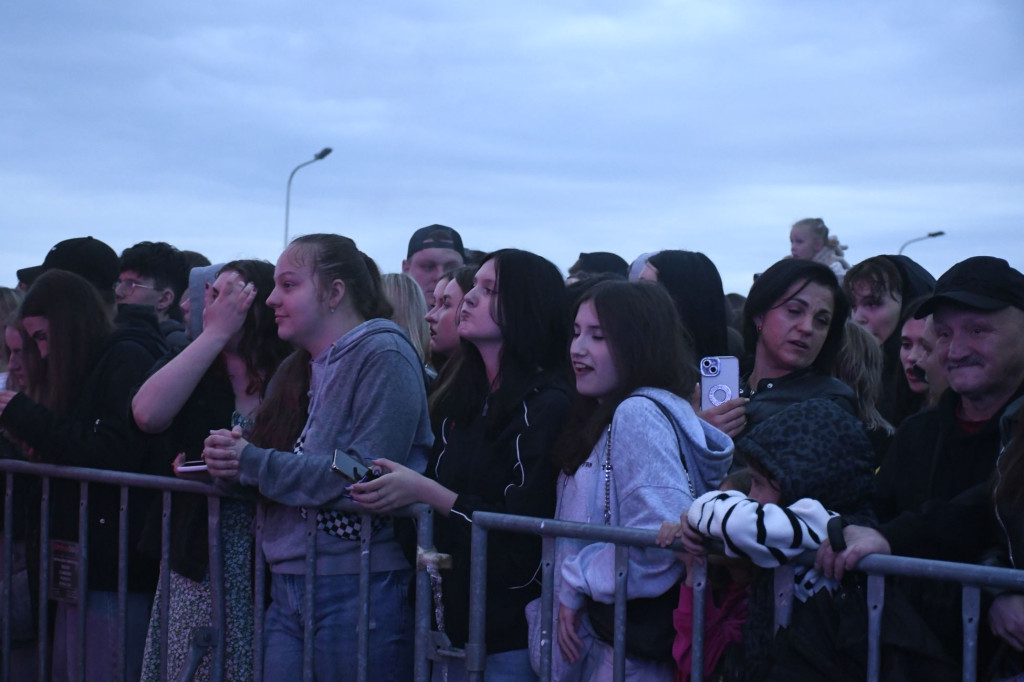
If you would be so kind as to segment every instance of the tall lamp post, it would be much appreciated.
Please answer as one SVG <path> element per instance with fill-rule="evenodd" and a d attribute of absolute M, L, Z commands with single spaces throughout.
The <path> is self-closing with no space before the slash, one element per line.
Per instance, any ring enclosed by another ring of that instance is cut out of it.
<path fill-rule="evenodd" d="M 284 232 L 284 247 L 287 248 L 289 241 L 289 223 L 290 201 L 290 194 L 292 181 L 297 171 L 302 168 L 323 159 L 332 152 L 332 148 L 326 146 L 310 160 L 300 164 L 293 169 L 288 179 L 286 193 L 285 231 Z"/>
<path fill-rule="evenodd" d="M 902 254 L 904 249 L 910 244 L 915 242 L 922 241 L 927 239 L 939 237 L 944 235 L 946 233 L 943 231 L 936 231 L 934 232 L 930 232 L 923 236 L 909 240 L 902 245 L 899 250 L 897 254 Z"/>

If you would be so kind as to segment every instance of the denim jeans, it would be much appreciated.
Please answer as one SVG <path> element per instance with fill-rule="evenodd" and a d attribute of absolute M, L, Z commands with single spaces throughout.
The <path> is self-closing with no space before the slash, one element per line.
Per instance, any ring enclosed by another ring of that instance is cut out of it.
<path fill-rule="evenodd" d="M 85 652 L 85 680 L 113 680 L 119 677 L 117 662 L 118 634 L 118 605 L 116 592 L 89 590 L 86 594 Z M 58 603 L 55 620 L 52 679 L 56 682 L 77 679 L 79 661 L 78 654 L 78 605 Z M 125 654 L 128 680 L 139 679 L 143 652 L 153 598 L 153 593 L 127 592 Z"/>
<path fill-rule="evenodd" d="M 409 591 L 414 571 L 406 570 L 372 573 L 370 577 L 369 598 L 370 612 L 368 678 L 373 680 L 403 682 L 412 678 L 413 622 Z M 359 575 L 330 575 L 316 577 L 314 589 L 314 675 L 318 682 L 353 680 L 356 676 L 358 656 Z M 300 680 L 303 668 L 303 654 L 305 577 L 301 575 L 271 574 L 271 603 L 265 620 L 264 681 L 271 682 Z"/>

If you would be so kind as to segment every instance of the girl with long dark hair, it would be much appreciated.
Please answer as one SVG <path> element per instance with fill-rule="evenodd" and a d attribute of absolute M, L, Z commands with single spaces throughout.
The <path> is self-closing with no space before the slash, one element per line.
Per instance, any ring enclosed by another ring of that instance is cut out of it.
<path fill-rule="evenodd" d="M 436 507 L 435 543 L 439 551 L 453 555 L 453 569 L 443 572 L 444 628 L 455 647 L 465 646 L 468 634 L 469 567 L 472 513 L 479 510 L 544 517 L 553 515 L 555 497 L 552 449 L 570 405 L 565 350 L 568 341 L 564 284 L 556 267 L 541 257 L 525 251 L 506 249 L 488 255 L 475 275 L 473 288 L 464 295 L 458 328 L 462 349 L 447 365 L 439 381 L 440 394 L 433 420 L 439 425 L 433 455 L 425 477 L 384 458 L 375 461 L 386 473 L 374 481 L 353 485 L 353 499 L 374 511 L 386 511 L 420 501 Z M 493 533 L 489 544 L 486 637 L 488 679 L 531 679 L 524 606 L 539 594 L 540 538 L 519 534 Z M 460 661 L 435 666 L 434 677 L 454 682 L 466 676 Z"/>
<path fill-rule="evenodd" d="M 588 292 L 576 307 L 570 351 L 579 396 L 558 449 L 559 465 L 557 518 L 561 520 L 653 529 L 659 528 L 663 519 L 689 507 L 695 497 L 719 486 L 732 462 L 733 444 L 725 434 L 698 418 L 690 403 L 698 373 L 672 300 L 662 287 L 647 283 L 603 282 Z M 606 630 L 599 628 L 592 602 L 608 605 L 614 601 L 616 576 L 613 544 L 560 539 L 556 549 L 557 646 L 553 652 L 554 679 L 612 680 L 613 651 Z M 670 552 L 653 548 L 630 548 L 627 599 L 660 597 L 680 579 L 683 570 Z M 673 670 L 669 648 L 663 661 L 647 660 L 627 650 L 627 680 L 672 680 Z M 539 636 L 536 603 L 531 605 L 532 637 Z M 665 622 L 669 645 L 674 635 L 669 617 Z M 666 616 L 675 605 L 678 593 L 669 601 Z"/>

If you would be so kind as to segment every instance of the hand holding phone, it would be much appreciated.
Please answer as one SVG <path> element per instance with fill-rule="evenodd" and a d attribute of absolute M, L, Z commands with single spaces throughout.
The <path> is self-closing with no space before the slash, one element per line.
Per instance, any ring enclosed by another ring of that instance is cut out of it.
<path fill-rule="evenodd" d="M 721 404 L 740 396 L 739 389 L 739 366 L 738 359 L 733 356 L 712 356 L 702 358 L 700 362 L 701 384 L 701 407 L 702 411 Z"/>

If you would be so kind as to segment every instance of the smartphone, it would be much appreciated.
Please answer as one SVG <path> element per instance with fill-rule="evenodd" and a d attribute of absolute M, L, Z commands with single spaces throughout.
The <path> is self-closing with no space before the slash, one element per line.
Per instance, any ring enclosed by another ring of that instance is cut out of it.
<path fill-rule="evenodd" d="M 354 482 L 361 482 L 377 478 L 378 474 L 372 469 L 365 464 L 341 450 L 335 450 L 331 470 Z"/>
<path fill-rule="evenodd" d="M 701 409 L 706 410 L 739 396 L 739 365 L 738 358 L 731 356 L 711 356 L 702 358 L 700 362 L 701 386 Z"/>
<path fill-rule="evenodd" d="M 188 472 L 207 471 L 207 465 L 205 461 L 200 459 L 201 460 L 185 460 L 177 469 L 178 472 Z"/>

